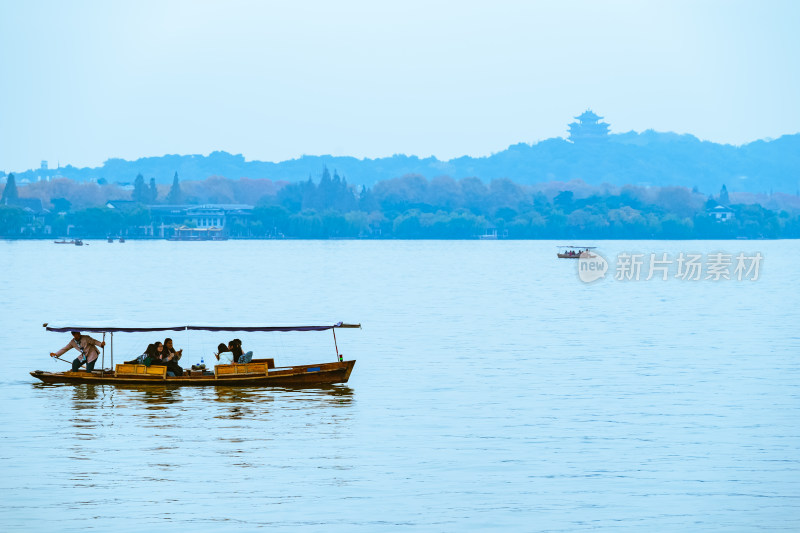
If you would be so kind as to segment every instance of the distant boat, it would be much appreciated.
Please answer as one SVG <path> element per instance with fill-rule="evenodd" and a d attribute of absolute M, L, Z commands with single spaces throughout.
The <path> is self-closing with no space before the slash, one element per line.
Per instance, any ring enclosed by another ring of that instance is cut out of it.
<path fill-rule="evenodd" d="M 76 239 L 70 240 L 63 239 L 59 241 L 54 241 L 55 244 L 72 244 L 78 246 L 82 246 L 84 245 L 83 241 L 79 239 Z"/>
<path fill-rule="evenodd" d="M 119 240 L 120 243 L 125 243 L 125 241 L 124 237 L 120 237 Z"/>
<path fill-rule="evenodd" d="M 596 257 L 588 251 L 594 249 L 597 247 L 581 246 L 559 246 L 560 251 L 556 254 L 558 258 L 573 259 L 579 259 L 582 255 L 585 257 Z"/>
<path fill-rule="evenodd" d="M 107 240 L 108 243 L 113 243 L 114 241 L 115 240 L 111 237 L 108 237 Z"/>

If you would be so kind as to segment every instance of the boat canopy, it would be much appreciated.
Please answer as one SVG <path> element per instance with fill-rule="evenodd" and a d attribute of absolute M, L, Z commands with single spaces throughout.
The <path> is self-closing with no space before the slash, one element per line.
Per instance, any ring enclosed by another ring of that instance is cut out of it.
<path fill-rule="evenodd" d="M 147 325 L 125 326 L 105 324 L 86 324 L 82 325 L 72 324 L 43 324 L 47 331 L 58 332 L 68 332 L 73 331 L 102 333 L 125 332 L 183 331 L 211 331 L 215 332 L 226 331 L 265 332 L 319 331 L 324 331 L 337 328 L 360 328 L 361 324 L 346 324 L 342 322 L 330 325 L 282 326 L 265 326 L 261 325 L 235 326 L 191 325 Z"/>

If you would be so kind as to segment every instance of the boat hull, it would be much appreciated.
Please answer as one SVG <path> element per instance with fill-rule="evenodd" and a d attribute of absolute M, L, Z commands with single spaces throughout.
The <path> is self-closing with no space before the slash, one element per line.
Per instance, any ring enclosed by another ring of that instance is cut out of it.
<path fill-rule="evenodd" d="M 225 386 L 268 387 L 313 387 L 347 382 L 355 364 L 355 360 L 349 361 L 273 368 L 262 374 L 238 374 L 229 375 L 199 374 L 177 377 L 151 377 L 143 375 L 117 375 L 111 370 L 88 373 L 84 371 L 74 372 L 57 372 L 31 371 L 31 375 L 45 383 L 54 384 L 78 384 L 82 383 L 101 384 L 140 384 L 182 386 Z"/>
<path fill-rule="evenodd" d="M 593 254 L 578 254 L 580 255 L 571 254 L 573 255 L 567 254 L 558 253 L 558 258 L 571 259 L 579 259 L 582 257 L 589 258 L 593 258 L 597 256 Z"/>

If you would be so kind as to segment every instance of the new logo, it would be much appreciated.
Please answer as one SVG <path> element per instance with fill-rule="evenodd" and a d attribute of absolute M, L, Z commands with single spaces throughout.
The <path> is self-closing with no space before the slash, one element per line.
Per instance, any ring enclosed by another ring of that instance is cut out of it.
<path fill-rule="evenodd" d="M 608 262 L 601 255 L 596 252 L 585 251 L 581 253 L 578 262 L 578 272 L 580 280 L 586 283 L 590 283 L 604 277 L 608 269 Z"/>

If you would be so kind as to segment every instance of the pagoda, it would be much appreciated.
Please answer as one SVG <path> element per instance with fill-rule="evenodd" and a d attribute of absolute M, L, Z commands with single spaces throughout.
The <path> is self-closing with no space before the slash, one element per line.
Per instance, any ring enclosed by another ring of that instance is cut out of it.
<path fill-rule="evenodd" d="M 574 118 L 579 122 L 573 122 L 569 124 L 569 139 L 573 142 L 597 141 L 607 139 L 609 128 L 609 124 L 599 121 L 603 118 L 597 115 L 589 109 L 580 115 Z"/>

